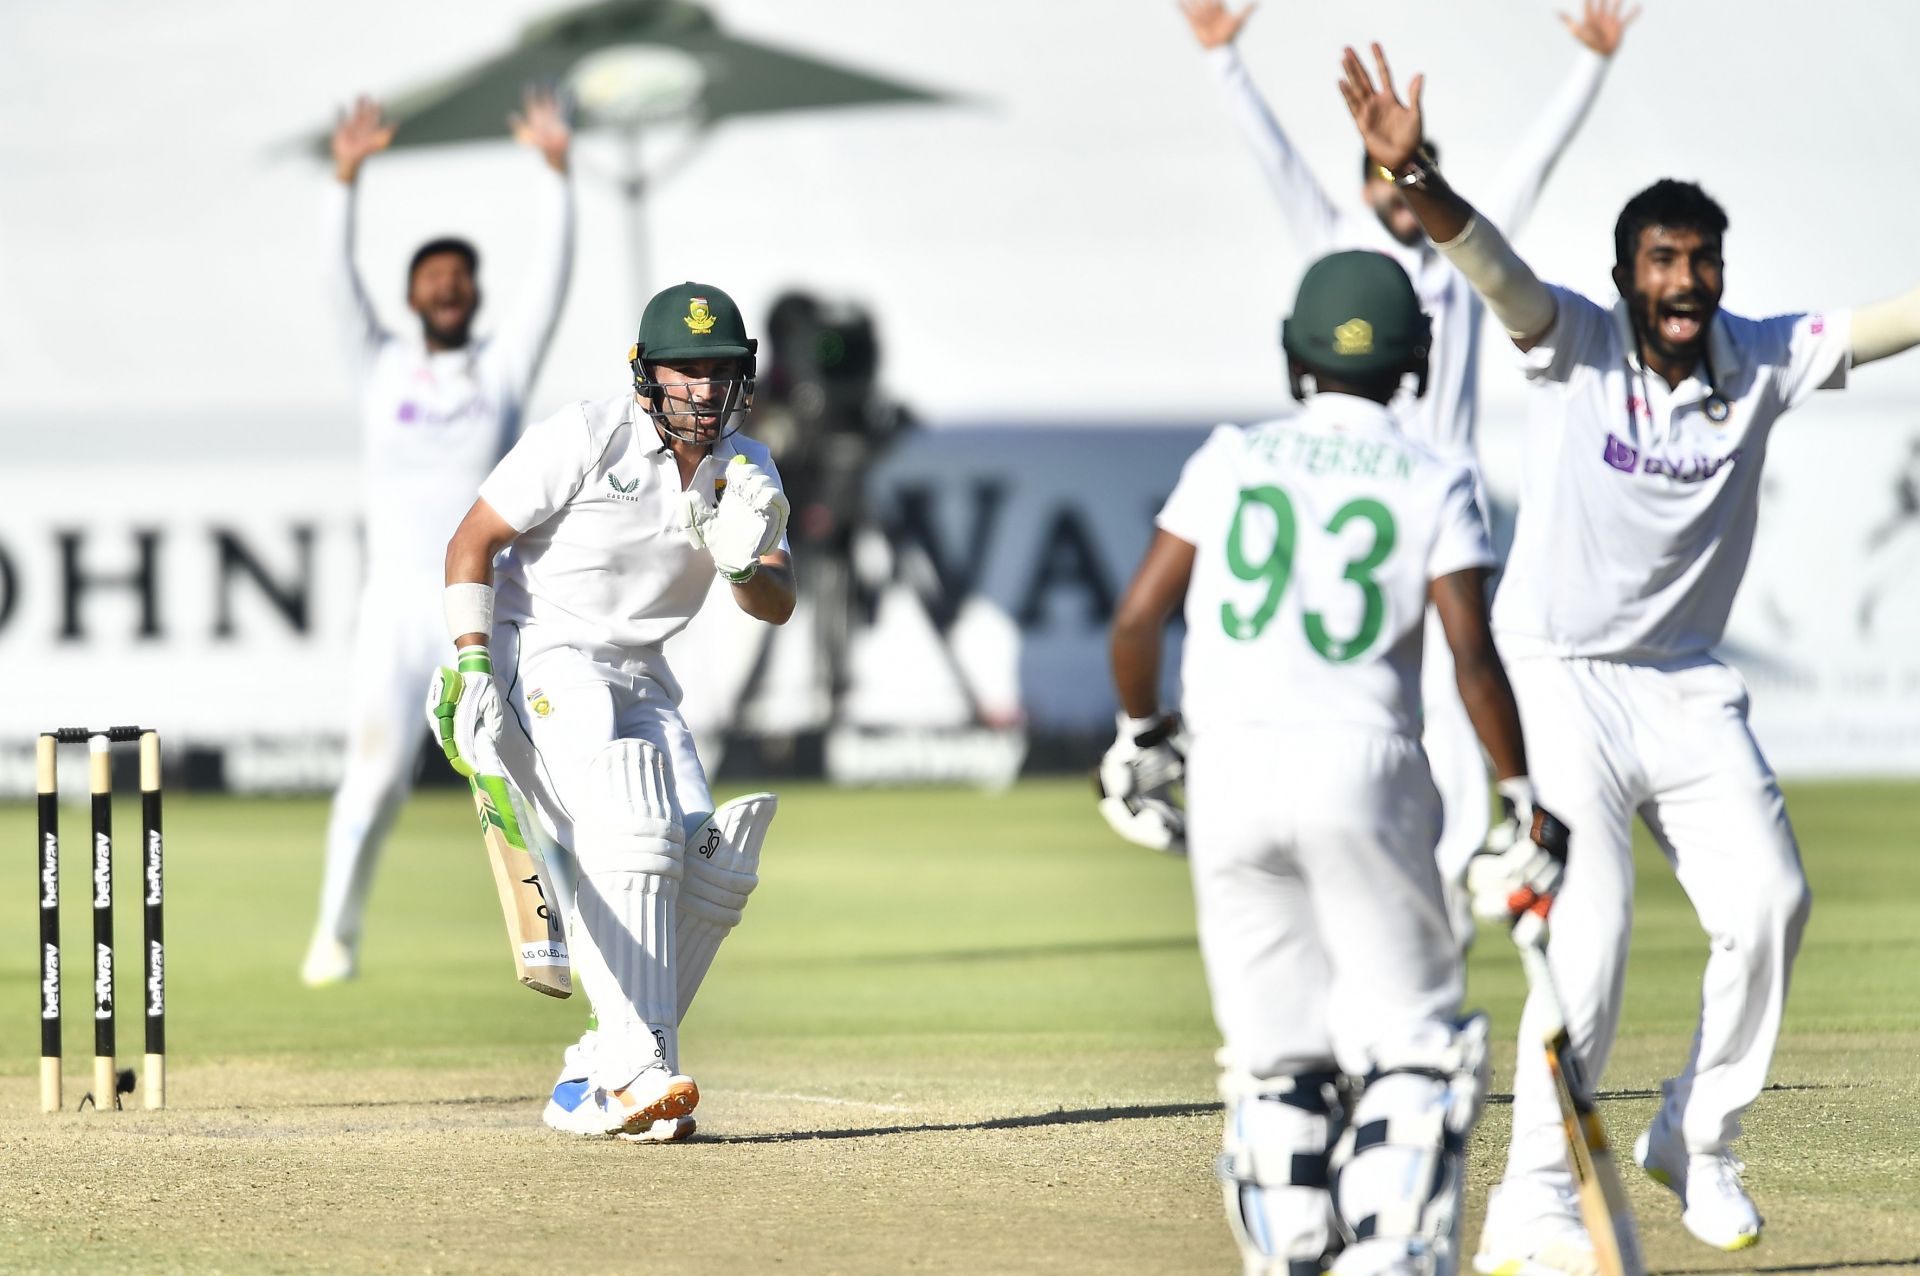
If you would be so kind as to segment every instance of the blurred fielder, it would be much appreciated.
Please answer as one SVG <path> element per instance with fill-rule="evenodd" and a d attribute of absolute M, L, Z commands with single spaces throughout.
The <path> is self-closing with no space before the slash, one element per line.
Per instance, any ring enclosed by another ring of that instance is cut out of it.
<path fill-rule="evenodd" d="M 1761 1223 L 1729 1148 L 1765 1079 L 1810 898 L 1781 791 L 1747 726 L 1748 693 L 1739 675 L 1712 657 L 1750 553 L 1766 442 L 1776 418 L 1822 389 L 1843 387 L 1853 366 L 1920 344 L 1920 292 L 1859 310 L 1749 319 L 1722 312 L 1724 211 L 1696 185 L 1664 179 L 1630 199 L 1616 223 L 1614 281 L 1621 297 L 1612 307 L 1540 282 L 1490 222 L 1447 185 L 1422 143 L 1421 77 L 1401 103 L 1377 45 L 1378 86 L 1350 49 L 1341 89 L 1373 160 L 1401 183 L 1426 233 L 1481 294 L 1524 356 L 1534 412 L 1517 533 L 1493 617 L 1528 733 L 1540 795 L 1577 831 L 1550 955 L 1574 1043 L 1597 1082 L 1616 1032 L 1632 909 L 1631 819 L 1637 811 L 1676 872 L 1710 938 L 1700 1021 L 1689 1058 L 1634 1152 L 1645 1171 L 1680 1196 L 1686 1229 L 1714 1247 L 1739 1250 L 1758 1241 Z M 1594 1255 L 1573 1208 L 1555 1101 L 1536 1053 L 1524 1049 L 1515 1082 L 1513 1133 L 1505 1177 L 1491 1200 L 1477 1266 L 1485 1273 L 1589 1271 Z M 1538 1041 L 1540 1007 L 1530 999 L 1520 1038 Z"/>
<path fill-rule="evenodd" d="M 1442 813 L 1420 741 L 1419 694 L 1425 609 L 1431 600 L 1452 650 L 1458 689 L 1518 819 L 1479 874 L 1503 920 L 1517 891 L 1544 912 L 1562 867 L 1531 838 L 1537 827 L 1519 718 L 1487 626 L 1484 583 L 1493 559 L 1470 464 L 1434 453 L 1400 432 L 1392 404 L 1406 379 L 1425 389 L 1430 326 L 1406 273 L 1386 255 L 1352 250 L 1321 259 L 1307 271 L 1282 337 L 1300 415 L 1245 428 L 1221 425 L 1185 466 L 1114 622 L 1111 657 L 1123 718 L 1101 768 L 1109 801 L 1133 802 L 1144 834 L 1168 811 L 1158 798 L 1183 770 L 1157 697 L 1162 628 L 1184 598 L 1183 702 L 1191 749 L 1185 763 L 1189 851 L 1204 961 L 1219 1029 L 1227 1116 L 1221 1171 L 1227 1215 L 1250 1276 L 1319 1272 L 1440 1274 L 1456 1270 L 1466 1142 L 1485 1098 L 1488 1024 L 1484 1014 L 1459 1019 L 1463 961 L 1448 926 L 1434 851 Z"/>
<path fill-rule="evenodd" d="M 382 843 L 410 787 L 421 734 L 413 705 L 440 657 L 439 619 L 430 605 L 446 542 L 474 488 L 515 440 L 533 381 L 559 316 L 570 274 L 573 212 L 567 172 L 571 133 L 552 95 L 529 90 L 511 133 L 545 160 L 528 178 L 540 206 L 535 260 L 520 309 L 497 335 L 475 336 L 471 328 L 480 303 L 476 250 L 465 239 L 436 238 L 415 251 L 408 273 L 408 304 L 421 323 L 418 339 L 383 328 L 355 269 L 354 254 L 357 179 L 363 162 L 389 145 L 394 133 L 375 103 L 361 97 L 331 137 L 336 177 L 325 200 L 334 300 L 356 381 L 364 425 L 367 578 L 361 595 L 354 644 L 346 767 L 331 810 L 319 920 L 301 973 L 309 985 L 330 984 L 355 975 L 363 911 Z"/>
<path fill-rule="evenodd" d="M 1182 8 L 1217 77 L 1229 112 L 1267 178 L 1298 249 L 1307 260 L 1337 249 L 1369 249 L 1393 257 L 1411 277 L 1433 327 L 1428 393 L 1418 400 L 1404 395 L 1395 407 L 1405 434 L 1443 458 L 1472 465 L 1479 482 L 1475 445 L 1478 341 L 1483 313 L 1481 301 L 1458 272 L 1430 246 L 1395 184 L 1379 176 L 1363 154 L 1360 193 L 1365 213 L 1338 208 L 1298 154 L 1254 85 L 1233 43 L 1256 6 L 1234 13 L 1218 0 L 1182 0 Z M 1473 935 L 1464 895 L 1452 890 L 1488 833 L 1486 767 L 1459 697 L 1437 615 L 1429 613 L 1423 674 L 1423 739 L 1442 798 L 1444 823 L 1437 856 L 1449 891 L 1451 923 L 1464 944 Z M 1491 208 L 1500 224 L 1517 230 L 1530 215 L 1548 177 L 1597 95 L 1612 57 L 1638 10 L 1622 13 L 1624 0 L 1583 0 L 1580 19 L 1561 18 L 1582 47 L 1557 91 L 1521 135 L 1495 181 Z"/>
<path fill-rule="evenodd" d="M 711 285 L 687 283 L 661 291 L 647 304 L 631 359 L 633 390 L 603 401 L 575 403 L 532 427 L 490 474 L 446 550 L 444 609 L 459 665 L 436 674 L 427 712 L 457 770 L 509 776 L 527 807 L 520 826 L 548 843 L 544 855 L 566 915 L 568 949 L 598 1023 L 568 1052 L 543 1120 L 557 1131 L 673 1142 L 691 1135 L 698 1087 L 679 1070 L 678 1025 L 756 882 L 760 846 L 776 805 L 770 793 L 737 800 L 715 810 L 662 646 L 698 612 L 719 572 L 743 612 L 776 625 L 790 618 L 797 596 L 784 533 L 789 507 L 766 447 L 734 432 L 753 400 L 757 346 L 731 297 Z"/>

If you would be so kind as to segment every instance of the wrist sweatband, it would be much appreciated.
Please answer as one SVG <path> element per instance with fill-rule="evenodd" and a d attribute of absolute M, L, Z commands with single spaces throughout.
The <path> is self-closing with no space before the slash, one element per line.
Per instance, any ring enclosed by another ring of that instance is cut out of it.
<path fill-rule="evenodd" d="M 493 626 L 494 588 L 487 584 L 462 582 L 446 586 L 443 598 L 444 613 L 449 637 L 455 641 L 468 634 L 477 633 L 485 637 L 491 636 Z"/>

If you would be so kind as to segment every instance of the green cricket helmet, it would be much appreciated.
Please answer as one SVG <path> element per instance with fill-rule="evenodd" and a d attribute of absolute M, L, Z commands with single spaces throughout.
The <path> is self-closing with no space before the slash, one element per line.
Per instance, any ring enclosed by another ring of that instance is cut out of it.
<path fill-rule="evenodd" d="M 661 429 L 676 440 L 710 446 L 736 430 L 751 406 L 757 371 L 757 340 L 748 336 L 739 308 L 728 294 L 715 286 L 688 281 L 662 290 L 651 298 L 643 312 L 636 341 L 628 353 L 636 394 Z M 661 364 L 676 365 L 707 360 L 732 360 L 731 374 L 709 378 L 714 385 L 724 385 L 726 397 L 719 409 L 720 429 L 710 438 L 702 438 L 694 421 L 700 414 L 688 400 L 673 400 L 656 379 L 654 369 Z"/>
<path fill-rule="evenodd" d="M 1431 342 L 1431 324 L 1407 275 L 1398 262 L 1379 252 L 1355 250 L 1331 254 L 1316 261 L 1301 280 L 1292 314 L 1282 322 L 1281 344 L 1286 353 L 1315 372 L 1349 381 L 1369 381 L 1407 371 L 1420 372 L 1424 390 L 1424 369 Z"/>

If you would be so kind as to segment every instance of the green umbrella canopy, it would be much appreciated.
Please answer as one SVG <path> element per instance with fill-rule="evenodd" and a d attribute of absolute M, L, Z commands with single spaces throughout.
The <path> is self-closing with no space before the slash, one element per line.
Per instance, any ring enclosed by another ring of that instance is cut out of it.
<path fill-rule="evenodd" d="M 512 49 L 432 85 L 399 94 L 387 103 L 387 116 L 398 124 L 395 148 L 502 139 L 507 115 L 528 83 L 550 83 L 570 91 L 581 106 L 584 125 L 634 123 L 683 113 L 705 124 L 736 115 L 890 103 L 942 101 L 938 93 L 729 35 L 703 7 L 685 0 L 604 0 L 530 22 Z M 326 155 L 330 130 L 313 138 L 315 150 Z"/>

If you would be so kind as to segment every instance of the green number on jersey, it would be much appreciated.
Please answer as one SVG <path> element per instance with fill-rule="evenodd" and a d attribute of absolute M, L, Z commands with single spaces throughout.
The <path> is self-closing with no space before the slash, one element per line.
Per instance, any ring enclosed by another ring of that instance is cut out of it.
<path fill-rule="evenodd" d="M 1326 530 L 1336 536 L 1353 519 L 1365 519 L 1373 525 L 1374 542 L 1371 550 L 1361 558 L 1350 562 L 1343 576 L 1359 585 L 1363 595 L 1363 613 L 1358 631 L 1347 640 L 1330 637 L 1320 613 L 1310 611 L 1304 615 L 1304 625 L 1309 641 L 1322 656 L 1333 662 L 1349 662 L 1363 654 L 1377 638 L 1384 620 L 1385 606 L 1383 594 L 1371 575 L 1391 554 L 1396 538 L 1396 527 L 1390 511 L 1379 501 L 1369 498 L 1360 498 L 1349 502 L 1336 512 Z"/>
<path fill-rule="evenodd" d="M 1266 592 L 1251 615 L 1243 614 L 1228 601 L 1221 604 L 1221 621 L 1227 636 L 1244 642 L 1258 637 L 1275 615 L 1290 578 L 1296 545 L 1296 519 L 1293 505 L 1283 489 L 1269 484 L 1242 490 L 1229 530 L 1226 549 L 1229 569 L 1238 580 L 1266 582 Z M 1353 519 L 1366 519 L 1374 528 L 1374 543 L 1367 553 L 1349 563 L 1343 575 L 1362 589 L 1363 612 L 1359 629 L 1348 639 L 1332 638 L 1319 612 L 1307 612 L 1302 619 L 1307 639 L 1320 655 L 1333 662 L 1349 662 L 1362 656 L 1378 637 L 1385 618 L 1385 599 L 1372 574 L 1387 560 L 1396 542 L 1396 527 L 1390 511 L 1380 502 L 1370 498 L 1357 498 L 1337 510 L 1326 530 L 1336 536 Z M 1247 511 L 1255 506 L 1266 508 L 1273 517 L 1276 534 L 1265 558 L 1249 560 L 1243 544 Z"/>
<path fill-rule="evenodd" d="M 1283 490 L 1270 484 L 1242 490 L 1228 534 L 1227 547 L 1228 567 L 1242 581 L 1266 581 L 1266 593 L 1251 616 L 1242 615 L 1229 602 L 1221 605 L 1221 621 L 1228 636 L 1241 641 L 1257 638 L 1275 614 L 1290 577 L 1295 545 L 1296 520 L 1291 502 Z M 1274 539 L 1267 557 L 1256 562 L 1246 558 L 1243 546 L 1244 519 L 1248 510 L 1257 505 L 1270 511 L 1276 523 Z"/>

